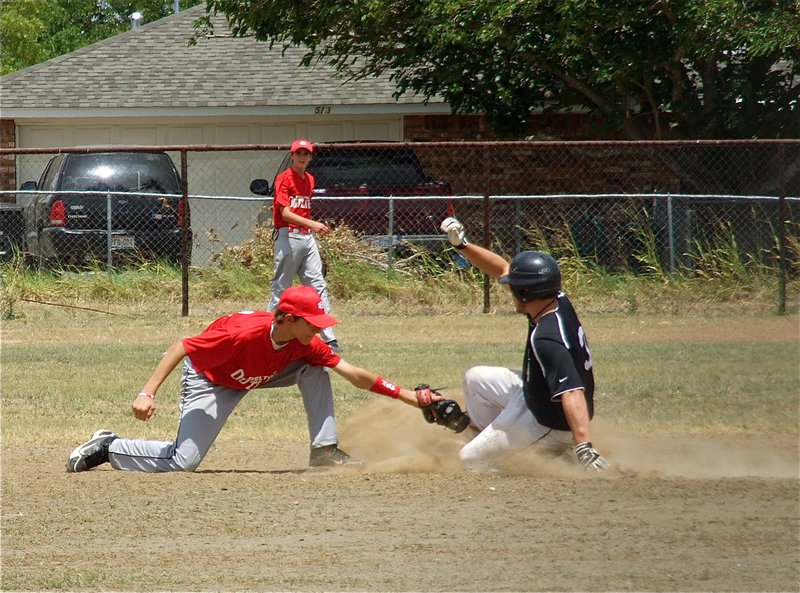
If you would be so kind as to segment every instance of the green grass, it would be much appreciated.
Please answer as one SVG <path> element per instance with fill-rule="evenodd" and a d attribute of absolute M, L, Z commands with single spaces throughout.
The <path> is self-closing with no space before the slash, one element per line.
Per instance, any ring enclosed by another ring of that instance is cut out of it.
<path fill-rule="evenodd" d="M 729 432 L 798 431 L 798 280 L 793 276 L 788 289 L 790 316 L 774 316 L 777 281 L 767 270 L 725 259 L 725 245 L 717 245 L 718 258 L 708 249 L 702 274 L 669 276 L 654 268 L 645 274 L 612 273 L 565 252 L 561 258 L 564 282 L 585 323 L 597 362 L 598 413 L 628 431 Z M 190 317 L 181 317 L 181 271 L 164 263 L 145 264 L 136 269 L 75 271 L 26 269 L 18 260 L 1 266 L 3 440 L 7 443 L 78 441 L 102 425 L 134 437 L 173 438 L 177 416 L 179 370 L 173 373 L 159 394 L 159 415 L 146 424 L 133 420 L 128 406 L 171 341 L 201 332 L 215 318 L 232 311 L 265 307 L 269 297 L 271 244 L 259 234 L 253 241 L 224 252 L 211 267 L 190 272 Z M 491 283 L 492 314 L 483 314 L 483 277 L 475 271 L 442 264 L 449 254 L 411 253 L 388 270 L 385 253 L 366 247 L 348 232 L 338 232 L 323 243 L 335 315 L 342 321 L 336 333 L 346 348 L 345 359 L 409 387 L 425 382 L 459 395 L 463 370 L 478 363 L 520 368 L 525 331 L 525 320 L 511 313 L 510 295 Z M 237 410 L 222 438 L 262 434 L 291 439 L 304 439 L 305 421 L 297 389 L 255 391 Z M 374 395 L 355 389 L 334 374 L 338 414 L 346 417 Z M 643 333 L 649 338 L 632 340 L 626 331 Z"/>
<path fill-rule="evenodd" d="M 760 434 L 766 431 L 797 434 L 800 352 L 797 321 L 766 314 L 745 319 L 729 315 L 686 317 L 589 313 L 583 316 L 595 361 L 598 417 L 625 433 L 640 434 L 657 433 Z M 82 310 L 58 310 L 32 303 L 23 303 L 20 317 L 2 323 L 2 438 L 5 445 L 78 442 L 102 426 L 134 438 L 172 439 L 178 422 L 179 368 L 170 376 L 158 395 L 159 413 L 147 424 L 134 420 L 129 406 L 168 345 L 174 340 L 198 333 L 216 316 L 184 318 L 171 314 L 153 313 L 110 316 Z M 411 315 L 363 315 L 348 307 L 341 313 L 338 337 L 346 348 L 345 359 L 408 387 L 424 382 L 444 388 L 446 393 L 460 399 L 462 373 L 471 365 L 486 364 L 520 368 L 525 334 L 525 319 L 513 314 Z M 220 437 L 224 440 L 257 439 L 306 440 L 306 426 L 301 400 L 296 388 L 254 391 L 239 406 Z M 359 411 L 375 395 L 355 388 L 333 373 L 338 418 L 343 419 Z M 763 327 L 763 334 L 740 335 L 751 327 Z"/>
<path fill-rule="evenodd" d="M 799 381 L 797 363 L 800 358 L 800 346 L 796 343 L 750 343 L 721 341 L 717 343 L 691 343 L 625 344 L 605 345 L 593 351 L 597 363 L 598 413 L 614 419 L 634 431 L 734 433 L 755 433 L 761 431 L 792 432 L 797 430 Z M 720 318 L 721 330 L 726 321 Z"/>

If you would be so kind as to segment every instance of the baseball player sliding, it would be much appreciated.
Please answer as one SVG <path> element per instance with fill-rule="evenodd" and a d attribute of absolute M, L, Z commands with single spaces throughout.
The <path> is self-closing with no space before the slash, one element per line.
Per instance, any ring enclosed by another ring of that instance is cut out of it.
<path fill-rule="evenodd" d="M 156 409 L 156 393 L 169 374 L 183 360 L 180 420 L 175 441 L 126 440 L 107 430 L 98 430 L 91 439 L 74 450 L 67 461 L 67 472 L 87 471 L 108 461 L 114 469 L 149 472 L 194 471 L 204 458 L 234 408 L 250 390 L 261 387 L 270 388 L 298 384 L 306 412 L 311 443 L 309 465 L 313 467 L 361 465 L 339 448 L 334 416 L 333 395 L 328 369 L 332 369 L 356 387 L 401 400 L 411 406 L 425 408 L 441 400 L 440 396 L 423 385 L 413 390 L 404 389 L 367 370 L 347 363 L 316 335 L 338 322 L 325 311 L 318 293 L 312 287 L 296 286 L 284 290 L 274 314 L 266 311 L 245 311 L 227 315 L 215 321 L 201 334 L 175 342 L 167 350 L 132 405 L 134 416 L 143 421 L 150 419 Z"/>
<path fill-rule="evenodd" d="M 501 367 L 475 366 L 466 371 L 462 382 L 468 420 L 451 404 L 449 411 L 450 428 L 463 430 L 468 421 L 480 432 L 460 450 L 460 460 L 469 469 L 492 469 L 500 457 L 534 444 L 551 450 L 560 451 L 573 447 L 578 461 L 587 469 L 602 470 L 609 465 L 591 444 L 590 421 L 593 415 L 594 382 L 591 356 L 585 333 L 571 303 L 561 288 L 561 273 L 557 263 L 549 254 L 533 251 L 520 252 L 509 262 L 493 252 L 468 242 L 463 225 L 452 216 L 441 223 L 451 245 L 479 269 L 510 288 L 517 313 L 527 316 L 529 327 L 522 372 Z M 438 409 L 447 405 L 438 401 L 431 408 Z"/>

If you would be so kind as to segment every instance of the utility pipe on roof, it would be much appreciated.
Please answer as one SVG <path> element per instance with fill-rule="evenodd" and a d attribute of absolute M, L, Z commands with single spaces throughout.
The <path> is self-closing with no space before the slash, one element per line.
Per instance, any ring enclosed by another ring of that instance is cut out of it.
<path fill-rule="evenodd" d="M 137 11 L 130 15 L 131 29 L 135 29 L 139 27 L 143 20 L 143 14 Z"/>

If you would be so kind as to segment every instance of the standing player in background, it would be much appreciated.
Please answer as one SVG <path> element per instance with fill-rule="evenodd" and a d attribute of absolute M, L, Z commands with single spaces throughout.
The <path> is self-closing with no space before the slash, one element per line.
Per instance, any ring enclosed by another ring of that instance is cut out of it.
<path fill-rule="evenodd" d="M 275 314 L 263 311 L 247 311 L 231 314 L 216 320 L 202 334 L 172 343 L 132 405 L 135 418 L 148 421 L 156 410 L 155 394 L 163 382 L 180 361 L 184 359 L 181 386 L 180 418 L 176 440 L 172 442 L 124 439 L 107 430 L 98 430 L 91 439 L 74 450 L 67 461 L 67 472 L 86 471 L 109 461 L 114 469 L 150 472 L 194 471 L 206 455 L 234 408 L 250 390 L 261 387 L 272 388 L 298 384 L 306 412 L 311 443 L 309 466 L 318 467 L 361 464 L 339 449 L 334 416 L 332 387 L 328 369 L 332 369 L 356 387 L 398 399 L 412 406 L 425 408 L 443 398 L 422 385 L 413 391 L 401 388 L 366 370 L 346 363 L 316 336 L 322 330 L 338 322 L 325 313 L 319 295 L 311 287 L 295 286 L 284 291 Z"/>
<path fill-rule="evenodd" d="M 535 444 L 554 451 L 564 451 L 573 446 L 578 461 L 587 469 L 603 470 L 609 463 L 592 447 L 590 429 L 593 407 L 594 382 L 590 352 L 584 331 L 570 301 L 561 290 L 561 275 L 557 262 L 549 254 L 533 251 L 520 252 L 509 263 L 497 254 L 467 241 L 463 225 L 453 217 L 444 220 L 440 226 L 451 244 L 468 260 L 482 271 L 510 288 L 517 313 L 526 315 L 529 326 L 522 372 L 502 367 L 475 366 L 465 372 L 463 386 L 467 415 L 480 433 L 462 448 L 459 458 L 466 467 L 474 469 L 490 469 L 501 456 Z"/>
<path fill-rule="evenodd" d="M 291 286 L 296 276 L 303 285 L 314 287 L 321 297 L 326 313 L 331 309 L 328 289 L 323 270 L 323 263 L 314 233 L 326 234 L 331 231 L 326 225 L 311 218 L 311 204 L 315 182 L 313 175 L 306 171 L 312 159 L 314 147 L 308 140 L 300 139 L 293 142 L 290 149 L 291 166 L 276 177 L 274 187 L 273 217 L 275 230 L 274 259 L 274 276 L 271 282 L 271 298 L 266 310 L 274 311 L 284 290 Z M 321 338 L 335 352 L 342 352 L 331 327 L 322 329 Z"/>

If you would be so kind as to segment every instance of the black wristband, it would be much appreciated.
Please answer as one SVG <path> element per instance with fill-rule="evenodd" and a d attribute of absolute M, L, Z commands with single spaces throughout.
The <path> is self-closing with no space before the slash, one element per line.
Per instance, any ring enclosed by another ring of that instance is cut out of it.
<path fill-rule="evenodd" d="M 455 245 L 453 246 L 455 249 L 462 250 L 468 245 L 468 241 L 464 240 L 461 245 L 455 246 Z"/>

